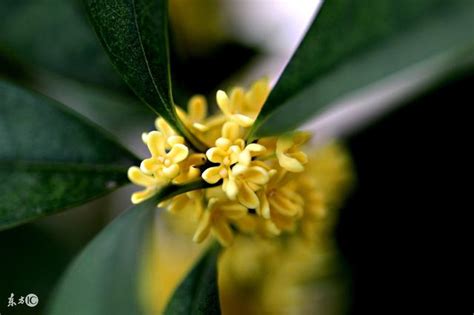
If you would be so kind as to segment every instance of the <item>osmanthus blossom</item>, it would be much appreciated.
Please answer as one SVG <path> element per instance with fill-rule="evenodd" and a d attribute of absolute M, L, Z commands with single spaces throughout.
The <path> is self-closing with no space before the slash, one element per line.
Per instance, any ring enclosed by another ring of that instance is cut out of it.
<path fill-rule="evenodd" d="M 152 196 L 162 187 L 168 184 L 182 185 L 202 178 L 211 187 L 185 193 L 164 201 L 159 204 L 174 213 L 194 208 L 194 217 L 198 221 L 193 240 L 200 243 L 213 234 L 222 246 L 232 246 L 236 233 L 257 235 L 264 238 L 278 236 L 283 232 L 300 234 L 309 238 L 316 233 L 317 226 L 316 222 L 324 216 L 328 207 L 324 189 L 320 188 L 314 179 L 316 174 L 309 174 L 306 165 L 312 165 L 311 158 L 305 151 L 310 134 L 298 131 L 276 137 L 262 138 L 252 142 L 247 141 L 246 136 L 270 92 L 270 87 L 267 79 L 261 79 L 253 84 L 248 91 L 241 87 L 235 87 L 228 93 L 219 90 L 216 95 L 216 101 L 220 111 L 208 116 L 208 104 L 205 98 L 199 95 L 192 97 L 187 105 L 187 111 L 177 108 L 178 115 L 183 122 L 208 148 L 203 152 L 196 152 L 161 118 L 157 119 L 155 125 L 157 130 L 142 134 L 142 138 L 152 155 L 141 163 L 140 168 L 132 167 L 129 171 L 130 181 L 144 187 L 143 191 L 132 194 L 132 202 L 138 203 Z M 335 169 L 334 172 L 349 172 L 345 169 Z M 342 178 L 344 175 L 333 174 Z"/>
<path fill-rule="evenodd" d="M 327 278 L 337 265 L 336 250 L 331 233 L 337 217 L 336 207 L 342 201 L 351 181 L 352 174 L 349 156 L 340 144 L 331 143 L 322 147 L 308 151 L 308 162 L 303 173 L 294 173 L 289 177 L 280 175 L 288 171 L 274 174 L 266 186 L 259 193 L 275 191 L 276 194 L 286 194 L 277 190 L 289 187 L 293 190 L 298 183 L 298 192 L 303 199 L 297 198 L 298 212 L 303 215 L 296 221 L 291 214 L 285 222 L 289 222 L 289 229 L 279 230 L 272 221 L 256 214 L 248 215 L 248 210 L 239 203 L 230 202 L 221 186 L 193 191 L 178 196 L 159 205 L 171 210 L 159 218 L 162 223 L 173 228 L 156 231 L 160 245 L 151 249 L 152 257 L 146 260 L 146 276 L 143 280 L 144 288 L 144 302 L 150 314 L 160 314 L 183 276 L 194 262 L 202 247 L 192 246 L 187 238 L 194 233 L 196 238 L 212 232 L 219 237 L 229 233 L 229 226 L 240 233 L 233 238 L 232 246 L 228 246 L 218 257 L 218 282 L 222 314 L 306 314 L 315 312 L 314 297 L 322 292 L 307 287 L 308 282 L 321 276 Z M 341 299 L 325 299 L 324 307 L 330 309 L 340 309 Z M 332 281 L 330 291 L 339 295 L 344 284 Z M 205 212 L 204 201 L 211 203 Z M 279 185 L 283 178 L 289 185 Z M 159 282 L 152 280 L 158 277 L 165 280 Z M 212 231 L 220 228 L 224 231 L 219 233 Z M 219 224 L 211 224 L 212 220 L 218 220 Z M 286 232 L 286 237 L 276 237 Z"/>

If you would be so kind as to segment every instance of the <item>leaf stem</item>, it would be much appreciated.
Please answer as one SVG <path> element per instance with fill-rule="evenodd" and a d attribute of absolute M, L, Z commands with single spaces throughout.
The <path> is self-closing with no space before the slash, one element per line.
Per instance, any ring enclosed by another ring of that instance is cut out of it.
<path fill-rule="evenodd" d="M 181 185 L 174 185 L 172 184 L 164 187 L 156 194 L 149 199 L 153 199 L 157 204 L 163 201 L 173 197 L 190 191 L 207 188 L 212 187 L 218 184 L 210 184 L 201 179 L 192 182 L 187 184 Z"/>

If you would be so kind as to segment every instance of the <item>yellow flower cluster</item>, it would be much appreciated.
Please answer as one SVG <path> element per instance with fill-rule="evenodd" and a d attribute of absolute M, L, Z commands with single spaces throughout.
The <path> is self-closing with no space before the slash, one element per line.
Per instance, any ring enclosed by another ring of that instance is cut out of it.
<path fill-rule="evenodd" d="M 333 143 L 324 146 L 308 152 L 308 162 L 305 166 L 305 176 L 299 176 L 301 193 L 306 201 L 297 233 L 274 240 L 265 239 L 242 235 L 237 236 L 232 247 L 224 251 L 219 258 L 219 284 L 222 313 L 227 315 L 240 314 L 314 314 L 339 313 L 345 302 L 344 291 L 344 283 L 337 277 L 331 277 L 339 272 L 338 267 L 337 249 L 332 233 L 337 217 L 337 208 L 343 200 L 353 180 L 351 162 L 349 156 L 341 145 Z M 324 298 L 324 304 L 318 299 L 318 303 L 314 303 L 316 296 Z M 320 278 L 324 286 L 317 285 Z M 308 287 L 308 283 L 316 284 Z M 327 296 L 328 289 L 331 293 Z"/>
<path fill-rule="evenodd" d="M 337 208 L 343 200 L 352 180 L 352 170 L 349 156 L 341 145 L 332 143 L 308 152 L 308 162 L 305 166 L 305 177 L 298 177 L 302 182 L 301 187 L 316 188 L 310 191 L 302 191 L 301 194 L 312 193 L 307 199 L 315 202 L 313 207 L 305 207 L 297 232 L 281 238 L 267 239 L 252 235 L 236 235 L 233 245 L 220 253 L 218 261 L 219 291 L 222 314 L 312 314 L 339 313 L 344 304 L 344 283 L 340 277 L 333 277 L 338 271 L 338 260 L 333 235 L 333 227 L 337 219 Z M 152 240 L 158 244 L 143 252 L 152 257 L 145 259 L 147 267 L 143 272 L 143 302 L 151 310 L 145 314 L 161 314 L 175 288 L 182 280 L 199 255 L 200 250 L 205 250 L 204 246 L 196 246 L 188 241 L 196 226 L 190 214 L 197 212 L 194 207 L 180 208 L 179 213 L 164 213 L 155 223 L 161 225 L 152 231 L 160 235 Z M 322 210 L 324 214 L 314 213 L 310 211 Z M 323 285 L 319 285 L 318 279 L 322 280 Z M 166 281 L 156 281 L 157 277 Z M 315 296 L 319 297 L 315 303 Z"/>
<path fill-rule="evenodd" d="M 199 222 L 193 239 L 197 242 L 203 241 L 212 233 L 222 245 L 228 246 L 233 242 L 235 230 L 245 233 L 257 233 L 266 237 L 277 235 L 284 231 L 293 231 L 299 227 L 309 237 L 312 233 L 313 221 L 324 215 L 325 209 L 324 195 L 317 189 L 317 185 L 311 177 L 304 172 L 308 158 L 301 148 L 309 139 L 309 134 L 298 132 L 278 137 L 264 138 L 251 143 L 247 142 L 245 136 L 254 122 L 270 91 L 269 84 L 265 78 L 254 83 L 248 91 L 237 86 L 228 93 L 218 90 L 216 97 L 220 112 L 208 117 L 208 107 L 206 99 L 201 96 L 194 96 L 188 103 L 187 111 L 178 108 L 178 115 L 187 127 L 204 143 L 209 147 L 205 152 L 193 152 L 187 147 L 184 139 L 176 133 L 161 117 L 156 120 L 156 130 L 141 136 L 151 154 L 150 158 L 144 160 L 139 167 L 131 167 L 128 174 L 131 182 L 144 187 L 143 191 L 132 194 L 132 203 L 138 203 L 152 196 L 165 185 L 172 184 L 179 185 L 202 179 L 213 187 L 190 192 L 175 197 L 159 204 L 175 213 L 192 207 Z"/>

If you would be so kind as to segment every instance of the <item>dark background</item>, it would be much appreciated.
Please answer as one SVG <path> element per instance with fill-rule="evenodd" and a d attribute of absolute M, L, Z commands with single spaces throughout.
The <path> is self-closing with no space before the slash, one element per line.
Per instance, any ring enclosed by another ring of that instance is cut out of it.
<path fill-rule="evenodd" d="M 472 221 L 463 219 L 472 209 L 472 155 L 468 154 L 472 149 L 472 116 L 474 75 L 465 72 L 462 78 L 420 96 L 378 122 L 347 139 L 358 178 L 356 187 L 342 211 L 337 228 L 337 240 L 352 277 L 352 295 L 351 314 L 472 314 L 473 293 L 471 268 L 472 264 L 467 261 L 468 254 L 472 253 Z M 467 306 L 467 312 L 457 311 Z M 462 223 L 467 223 L 468 227 L 464 228 Z M 458 234 L 468 232 L 463 236 Z"/>

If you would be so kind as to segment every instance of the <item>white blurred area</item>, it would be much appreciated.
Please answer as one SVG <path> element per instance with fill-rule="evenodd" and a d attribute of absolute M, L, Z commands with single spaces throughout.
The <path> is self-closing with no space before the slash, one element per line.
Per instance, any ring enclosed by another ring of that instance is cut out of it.
<path fill-rule="evenodd" d="M 233 36 L 246 43 L 264 48 L 268 52 L 274 54 L 287 56 L 291 55 L 300 41 L 314 14 L 321 4 L 322 0 L 232 0 L 223 0 L 226 8 L 226 12 L 230 19 L 229 24 Z"/>
<path fill-rule="evenodd" d="M 244 83 L 248 83 L 263 76 L 268 76 L 274 84 L 297 47 L 314 17 L 322 4 L 322 0 L 222 0 L 225 12 L 224 12 L 226 23 L 232 37 L 250 46 L 257 47 L 263 51 L 264 55 L 254 62 L 247 70 Z"/>
<path fill-rule="evenodd" d="M 252 82 L 264 76 L 269 77 L 274 86 L 303 37 L 307 29 L 317 14 L 324 0 L 220 0 L 225 6 L 227 22 L 232 36 L 245 43 L 263 50 L 263 55 L 248 66 L 238 79 L 239 85 L 248 85 Z M 367 123 L 392 110 L 403 100 L 410 96 L 414 96 L 416 92 L 431 84 L 442 75 L 450 62 L 449 56 L 439 56 L 405 69 L 347 95 L 342 95 L 328 106 L 330 109 L 308 120 L 301 128 L 312 133 L 312 145 L 318 146 L 363 128 Z"/>

